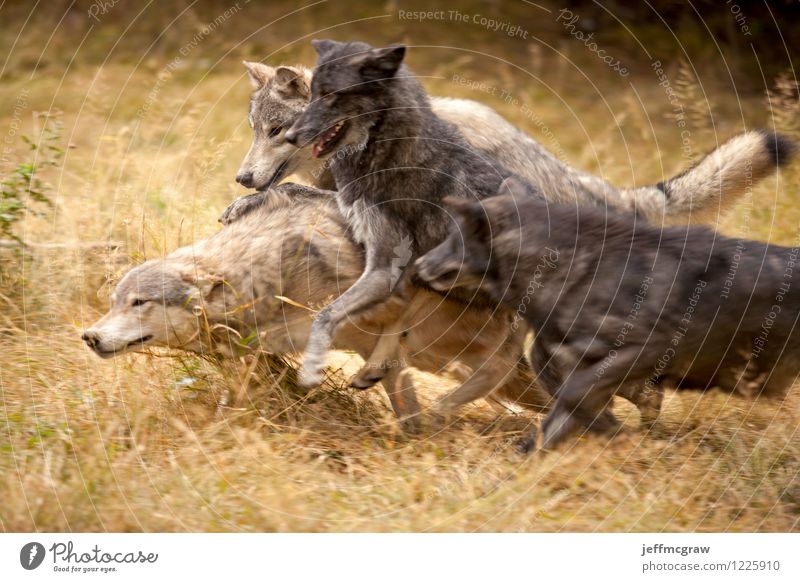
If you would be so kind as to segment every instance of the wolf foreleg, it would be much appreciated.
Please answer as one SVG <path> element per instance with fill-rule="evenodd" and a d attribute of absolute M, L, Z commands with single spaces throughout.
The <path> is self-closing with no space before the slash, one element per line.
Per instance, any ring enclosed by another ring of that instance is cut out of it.
<path fill-rule="evenodd" d="M 392 268 L 372 268 L 368 267 L 359 279 L 344 293 L 320 311 L 314 319 L 306 348 L 302 367 L 300 373 L 300 385 L 307 388 L 318 385 L 323 380 L 326 357 L 337 329 L 349 319 L 378 304 L 385 302 L 392 295 Z"/>

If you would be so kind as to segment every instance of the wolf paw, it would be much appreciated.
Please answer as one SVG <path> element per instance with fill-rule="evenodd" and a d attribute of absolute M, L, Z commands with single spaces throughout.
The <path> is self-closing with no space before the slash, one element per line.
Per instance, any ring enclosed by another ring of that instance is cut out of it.
<path fill-rule="evenodd" d="M 310 389 L 318 386 L 324 381 L 324 370 L 321 368 L 318 369 L 314 368 L 310 368 L 303 366 L 298 375 L 298 383 L 301 388 Z"/>
<path fill-rule="evenodd" d="M 541 448 L 546 449 L 553 449 L 566 439 L 568 435 L 575 431 L 578 425 L 573 416 L 565 410 L 561 409 L 557 405 L 548 415 L 543 422 L 542 427 L 542 439 Z"/>
<path fill-rule="evenodd" d="M 411 436 L 420 434 L 423 429 L 423 424 L 419 415 L 416 415 L 404 418 L 399 420 L 401 430 L 406 434 Z"/>
<path fill-rule="evenodd" d="M 350 380 L 350 385 L 351 387 L 364 390 L 369 388 L 381 381 L 384 377 L 386 372 L 385 368 L 368 365 L 366 365 Z"/>
<path fill-rule="evenodd" d="M 531 453 L 536 450 L 536 430 L 534 429 L 527 435 L 517 440 L 514 446 L 515 450 L 519 453 L 523 455 L 527 455 Z"/>
<path fill-rule="evenodd" d="M 223 212 L 218 220 L 222 225 L 227 225 L 237 221 L 254 210 L 263 205 L 268 194 L 266 191 L 260 191 L 253 194 L 242 196 L 234 200 Z"/>

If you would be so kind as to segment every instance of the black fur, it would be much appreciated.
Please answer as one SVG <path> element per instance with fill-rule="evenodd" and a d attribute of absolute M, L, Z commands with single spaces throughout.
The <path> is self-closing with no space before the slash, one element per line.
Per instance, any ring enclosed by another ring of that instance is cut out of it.
<path fill-rule="evenodd" d="M 543 447 L 554 446 L 576 428 L 609 432 L 617 427 L 607 408 L 612 396 L 626 385 L 636 384 L 639 391 L 660 390 L 660 384 L 707 389 L 715 386 L 744 395 L 783 394 L 800 372 L 800 255 L 799 249 L 731 239 L 703 227 L 657 228 L 628 215 L 543 203 L 526 196 L 504 196 L 453 207 L 460 226 L 447 240 L 419 261 L 421 276 L 435 283 L 437 265 L 446 264 L 457 246 L 463 244 L 464 269 L 480 271 L 466 282 L 486 277 L 483 286 L 499 302 L 516 311 L 536 333 L 531 358 L 541 384 L 558 400 L 544 424 Z"/>
<path fill-rule="evenodd" d="M 411 235 L 416 255 L 424 253 L 443 239 L 452 223 L 442 207 L 441 200 L 448 195 L 481 199 L 496 194 L 502 181 L 511 172 L 488 162 L 466 142 L 456 126 L 437 117 L 431 109 L 428 96 L 410 71 L 402 64 L 403 48 L 376 49 L 362 42 L 338 43 L 331 40 L 316 43 L 320 56 L 313 75 L 311 103 L 293 127 L 293 134 L 286 137 L 301 145 L 313 140 L 340 121 L 344 121 L 349 135 L 363 140 L 331 168 L 339 192 L 338 198 L 346 216 L 352 213 L 357 201 L 381 214 L 382 221 L 380 239 L 398 244 L 404 235 Z M 349 222 L 356 226 L 356 237 L 368 247 L 379 242 L 370 238 L 368 217 L 359 229 L 355 220 Z"/>
<path fill-rule="evenodd" d="M 445 121 L 433 113 L 428 96 L 420 84 L 402 63 L 405 47 L 374 48 L 362 42 L 314 41 L 319 57 L 311 82 L 311 102 L 285 135 L 286 141 L 302 146 L 312 144 L 312 153 L 337 156 L 331 170 L 337 188 L 336 200 L 356 241 L 364 245 L 366 256 L 366 271 L 353 286 L 316 315 L 304 360 L 301 383 L 310 386 L 321 380 L 326 352 L 339 325 L 351 317 L 386 300 L 410 275 L 413 260 L 438 244 L 447 236 L 452 223 L 441 202 L 448 196 L 464 199 L 482 199 L 496 194 L 503 179 L 511 175 L 508 170 L 491 164 L 467 143 L 455 125 Z"/>
<path fill-rule="evenodd" d="M 784 135 L 766 129 L 760 130 L 764 137 L 765 146 L 773 162 L 777 166 L 783 166 L 791 160 L 797 152 L 797 144 L 792 140 Z"/>

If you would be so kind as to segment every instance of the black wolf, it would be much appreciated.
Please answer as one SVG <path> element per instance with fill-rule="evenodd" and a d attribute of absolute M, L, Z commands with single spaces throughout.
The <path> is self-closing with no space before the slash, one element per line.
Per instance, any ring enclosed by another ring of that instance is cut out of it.
<path fill-rule="evenodd" d="M 468 144 L 456 126 L 434 115 L 424 89 L 402 64 L 406 47 L 375 48 L 359 42 L 314 41 L 319 58 L 311 83 L 311 102 L 284 137 L 288 142 L 301 145 L 310 144 L 312 156 L 319 157 L 346 147 L 348 153 L 331 166 L 331 171 L 337 187 L 336 200 L 356 241 L 364 245 L 366 253 L 366 269 L 356 284 L 316 316 L 305 355 L 301 380 L 306 385 L 317 384 L 321 378 L 327 352 L 336 329 L 351 316 L 385 301 L 405 277 L 412 260 L 434 247 L 446 237 L 450 223 L 440 202 L 447 196 L 481 199 L 495 194 L 508 171 L 489 162 Z"/>
<path fill-rule="evenodd" d="M 623 386 L 634 384 L 646 392 L 663 384 L 704 389 L 716 386 L 745 395 L 782 394 L 795 380 L 800 369 L 800 249 L 727 238 L 701 226 L 673 227 L 661 230 L 630 215 L 542 202 L 527 195 L 525 184 L 508 182 L 504 187 L 514 193 L 479 202 L 460 199 L 448 201 L 458 225 L 446 241 L 417 261 L 419 276 L 441 292 L 456 287 L 481 288 L 523 318 L 535 333 L 531 356 L 539 381 L 557 400 L 543 424 L 543 446 L 552 447 L 578 428 L 607 432 L 619 425 L 607 408 L 613 395 Z"/>

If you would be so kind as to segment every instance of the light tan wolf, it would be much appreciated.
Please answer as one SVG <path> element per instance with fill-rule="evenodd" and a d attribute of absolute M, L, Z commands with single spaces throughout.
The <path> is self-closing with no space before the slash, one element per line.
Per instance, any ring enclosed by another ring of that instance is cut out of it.
<path fill-rule="evenodd" d="M 102 358 L 159 346 L 204 353 L 236 354 L 257 349 L 279 354 L 302 352 L 307 341 L 314 313 L 352 285 L 364 269 L 363 251 L 347 237 L 346 227 L 330 193 L 293 184 L 284 184 L 270 191 L 267 203 L 207 238 L 177 250 L 162 259 L 146 261 L 124 275 L 112 295 L 110 311 L 83 333 L 83 340 Z M 469 307 L 431 292 L 418 292 L 406 312 L 411 323 L 403 342 L 405 350 L 381 380 L 397 415 L 414 427 L 421 411 L 405 366 L 436 373 L 453 368 L 465 383 L 439 401 L 438 408 L 444 414 L 473 399 L 471 386 L 493 384 L 496 399 L 543 411 L 550 398 L 537 388 L 507 317 L 493 310 Z M 335 339 L 335 348 L 356 352 L 365 358 L 372 352 L 385 322 L 399 317 L 391 303 L 346 325 Z"/>

